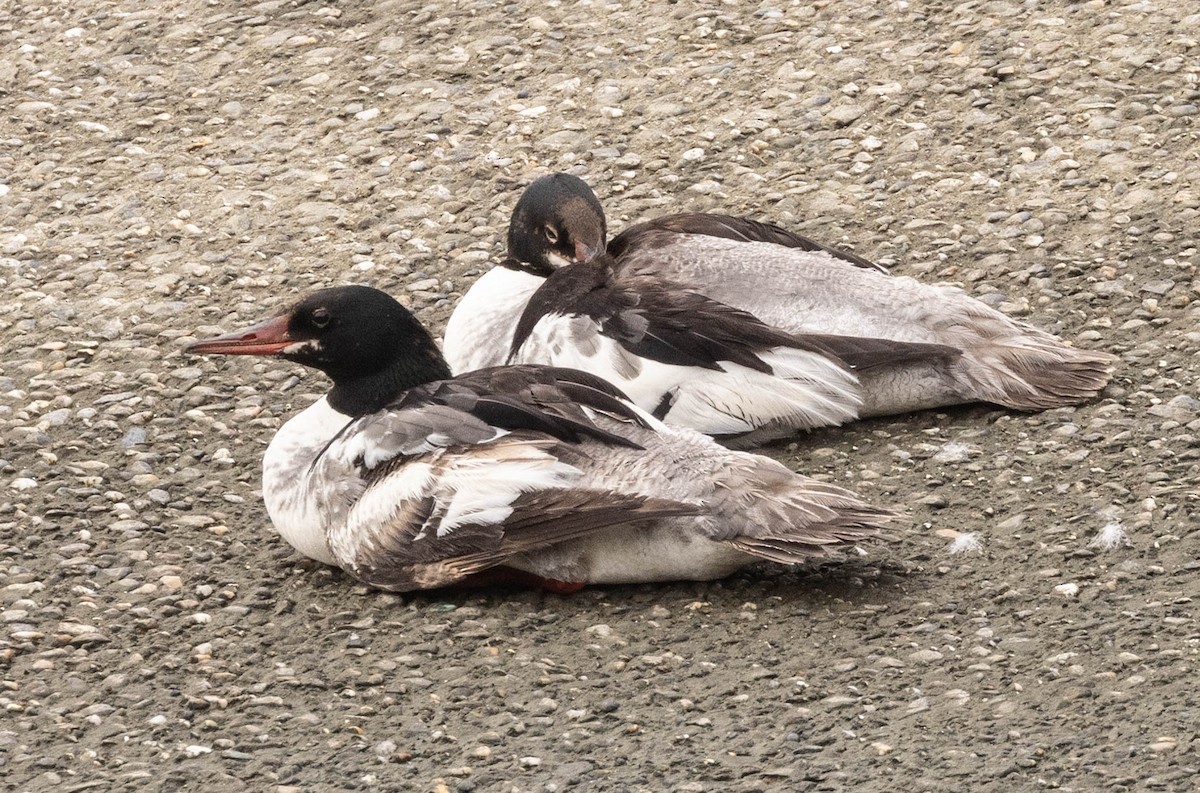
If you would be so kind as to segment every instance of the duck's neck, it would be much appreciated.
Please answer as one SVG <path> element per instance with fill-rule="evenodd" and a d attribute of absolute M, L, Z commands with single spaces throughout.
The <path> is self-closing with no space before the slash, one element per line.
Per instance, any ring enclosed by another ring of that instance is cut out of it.
<path fill-rule="evenodd" d="M 337 377 L 328 396 L 328 404 L 338 412 L 353 417 L 360 417 L 381 410 L 410 388 L 437 380 L 449 379 L 452 375 L 448 365 L 431 341 L 431 348 L 401 355 L 387 367 L 375 373 L 353 377 Z"/>
<path fill-rule="evenodd" d="M 523 261 L 510 254 L 500 262 L 499 266 L 507 269 L 526 273 L 541 278 L 547 278 L 554 272 L 554 268 L 550 265 L 546 263 Z"/>

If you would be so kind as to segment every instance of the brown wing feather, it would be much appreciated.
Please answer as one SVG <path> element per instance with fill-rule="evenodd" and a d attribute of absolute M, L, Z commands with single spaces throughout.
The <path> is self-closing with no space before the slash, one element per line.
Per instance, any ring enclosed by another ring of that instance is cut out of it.
<path fill-rule="evenodd" d="M 577 442 L 584 436 L 611 444 L 635 448 L 641 447 L 629 439 L 596 426 L 584 408 L 597 410 L 624 421 L 641 424 L 642 420 L 635 411 L 621 400 L 628 400 L 620 390 L 596 376 L 570 369 L 533 365 L 518 365 L 488 368 L 464 373 L 454 378 L 422 385 L 408 390 L 402 398 L 388 408 L 393 411 L 405 411 L 428 405 L 442 405 L 466 414 L 465 418 L 508 430 L 535 430 L 565 441 Z"/>
<path fill-rule="evenodd" d="M 352 574 L 371 586 L 398 592 L 447 586 L 475 573 L 503 564 L 511 556 L 532 552 L 595 533 L 609 527 L 702 513 L 697 505 L 609 491 L 563 489 L 524 493 L 512 502 L 512 513 L 500 524 L 466 524 L 458 526 L 453 533 L 426 544 L 414 539 L 432 522 L 437 522 L 439 506 L 432 498 L 415 501 L 379 531 L 379 541 L 363 552 Z"/>
<path fill-rule="evenodd" d="M 961 357 L 963 351 L 946 345 L 910 342 L 879 338 L 804 333 L 793 336 L 802 348 L 821 352 L 837 358 L 856 371 L 863 371 L 877 368 L 922 363 L 946 363 Z"/>

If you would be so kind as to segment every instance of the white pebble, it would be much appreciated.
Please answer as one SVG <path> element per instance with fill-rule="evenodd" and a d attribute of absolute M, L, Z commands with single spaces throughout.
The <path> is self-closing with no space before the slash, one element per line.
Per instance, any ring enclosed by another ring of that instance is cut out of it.
<path fill-rule="evenodd" d="M 20 491 L 27 490 L 37 487 L 37 483 L 35 479 L 22 477 L 23 478 L 17 478 L 11 481 L 9 487 L 11 489 Z"/>
<path fill-rule="evenodd" d="M 705 155 L 705 149 L 698 147 L 697 147 L 686 150 L 681 156 L 684 161 L 697 161 L 703 159 Z"/>
<path fill-rule="evenodd" d="M 1070 598 L 1075 597 L 1078 593 L 1080 588 L 1076 583 L 1064 583 L 1054 587 L 1055 591 L 1064 596 Z"/>
<path fill-rule="evenodd" d="M 209 747 L 201 745 L 189 745 L 183 749 L 185 755 L 192 758 L 198 757 L 204 754 L 211 753 L 212 749 Z"/>

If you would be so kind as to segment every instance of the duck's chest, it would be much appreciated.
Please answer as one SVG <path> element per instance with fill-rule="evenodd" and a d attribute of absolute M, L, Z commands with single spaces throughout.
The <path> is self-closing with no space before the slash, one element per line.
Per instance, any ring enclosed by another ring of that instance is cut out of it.
<path fill-rule="evenodd" d="M 498 266 L 479 278 L 458 304 L 448 322 L 443 342 L 443 354 L 455 374 L 506 363 L 515 328 L 531 296 L 544 283 L 544 279 L 519 270 Z"/>
<path fill-rule="evenodd" d="M 329 549 L 326 538 L 329 525 L 338 518 L 336 492 L 342 485 L 326 468 L 315 463 L 328 443 L 350 419 L 330 407 L 325 397 L 288 421 L 275 435 L 268 447 L 263 460 L 263 497 L 268 514 L 280 535 L 299 552 L 308 557 L 332 565 L 336 563 Z"/>

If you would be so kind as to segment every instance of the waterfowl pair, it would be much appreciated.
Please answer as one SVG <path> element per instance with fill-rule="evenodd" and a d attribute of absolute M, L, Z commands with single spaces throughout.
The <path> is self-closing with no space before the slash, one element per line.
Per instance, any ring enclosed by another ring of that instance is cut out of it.
<path fill-rule="evenodd" d="M 608 378 L 666 421 L 752 443 L 805 428 L 978 400 L 1027 411 L 1074 404 L 1096 395 L 1112 375 L 1113 355 L 1071 348 L 1052 335 L 1000 313 L 955 288 L 891 276 L 868 261 L 767 224 L 724 215 L 678 214 L 635 225 L 608 242 L 603 207 L 583 180 L 560 172 L 534 181 L 518 200 L 508 231 L 508 257 L 471 286 L 449 321 L 444 342 L 445 354 L 455 372 L 506 362 L 538 362 L 576 366 Z"/>
<path fill-rule="evenodd" d="M 823 555 L 830 549 L 882 535 L 892 513 L 868 505 L 845 489 L 800 476 L 768 458 L 729 450 L 691 429 L 668 427 L 630 404 L 621 392 L 602 379 L 583 372 L 534 364 L 493 368 L 452 376 L 433 339 L 412 315 L 386 294 L 366 287 L 342 287 L 314 292 L 281 316 L 246 329 L 188 345 L 189 353 L 274 356 L 322 370 L 334 383 L 327 395 L 288 421 L 272 439 L 263 461 L 263 493 L 270 518 L 285 540 L 305 556 L 340 567 L 370 586 L 399 591 L 512 579 L 569 592 L 585 584 L 714 579 L 759 559 L 791 564 Z"/>

